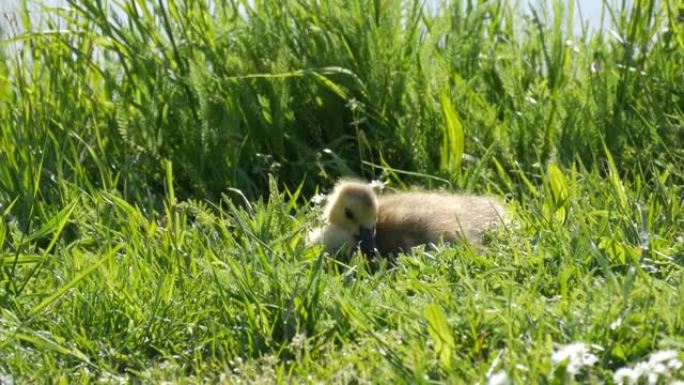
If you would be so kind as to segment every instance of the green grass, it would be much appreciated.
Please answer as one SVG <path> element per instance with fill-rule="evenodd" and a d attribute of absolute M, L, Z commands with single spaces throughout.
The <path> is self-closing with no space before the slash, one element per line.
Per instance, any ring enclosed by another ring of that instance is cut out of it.
<path fill-rule="evenodd" d="M 552 359 L 553 352 L 572 342 L 590 343 L 599 362 L 577 373 L 574 382 L 612 383 L 615 370 L 644 361 L 656 350 L 684 351 L 684 34 L 681 1 L 636 1 L 637 6 L 607 8 L 612 23 L 599 34 L 571 36 L 573 7 L 557 2 L 526 17 L 508 2 L 452 2 L 431 14 L 414 1 L 264 1 L 217 4 L 189 0 L 104 2 L 71 0 L 65 9 L 45 8 L 46 26 L 33 26 L 26 10 L 19 16 L 23 31 L 0 43 L 0 383 L 146 382 L 209 383 L 486 383 L 493 374 L 504 370 L 514 383 L 566 383 L 574 381 Z M 491 193 L 508 198 L 514 222 L 493 234 L 488 248 L 480 253 L 465 245 L 400 257 L 394 266 L 370 264 L 359 255 L 346 264 L 304 244 L 319 212 L 308 200 L 341 175 L 387 180 L 392 189 L 411 185 Z"/>

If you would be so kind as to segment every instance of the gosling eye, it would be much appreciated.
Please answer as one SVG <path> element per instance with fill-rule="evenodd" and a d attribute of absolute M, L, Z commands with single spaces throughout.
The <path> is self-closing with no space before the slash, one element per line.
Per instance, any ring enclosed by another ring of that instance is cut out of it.
<path fill-rule="evenodd" d="M 355 219 L 354 214 L 351 209 L 347 208 L 345 208 L 345 215 L 348 219 L 353 220 Z"/>

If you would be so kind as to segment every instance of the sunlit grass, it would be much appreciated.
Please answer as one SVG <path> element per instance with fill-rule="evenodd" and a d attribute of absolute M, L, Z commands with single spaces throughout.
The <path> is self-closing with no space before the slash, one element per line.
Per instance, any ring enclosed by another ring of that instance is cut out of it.
<path fill-rule="evenodd" d="M 105 3 L 73 0 L 66 9 L 46 9 L 48 32 L 23 18 L 24 32 L 3 43 L 0 71 L 0 383 L 123 381 L 198 383 L 310 382 L 339 383 L 566 383 L 609 383 L 639 376 L 645 381 L 666 353 L 668 371 L 661 382 L 684 377 L 675 355 L 684 353 L 683 210 L 684 33 L 675 3 L 641 1 L 632 9 L 610 9 L 614 23 L 604 35 L 570 36 L 569 11 L 560 3 L 526 18 L 506 2 L 451 3 L 430 14 L 413 1 L 251 2 L 211 4 L 189 1 Z M 395 265 L 355 257 L 343 263 L 304 243 L 318 213 L 309 198 L 326 191 L 336 177 L 348 174 L 387 181 L 389 189 L 412 185 L 493 193 L 507 198 L 514 221 L 489 237 L 488 248 L 479 251 L 462 244 L 398 258 Z"/>

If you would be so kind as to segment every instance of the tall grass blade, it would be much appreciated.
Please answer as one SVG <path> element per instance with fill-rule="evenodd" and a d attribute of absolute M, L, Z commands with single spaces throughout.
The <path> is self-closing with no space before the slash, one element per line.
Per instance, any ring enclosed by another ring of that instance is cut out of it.
<path fill-rule="evenodd" d="M 452 174 L 458 172 L 460 169 L 464 151 L 464 138 L 463 127 L 455 109 L 451 103 L 446 92 L 440 93 L 440 101 L 445 123 L 443 127 L 443 134 L 441 156 L 441 169 Z"/>
<path fill-rule="evenodd" d="M 438 304 L 433 303 L 426 306 L 423 313 L 428 326 L 428 333 L 433 342 L 442 368 L 448 372 L 451 368 L 451 362 L 455 348 L 455 342 L 451 331 L 447 323 L 446 316 Z"/>
<path fill-rule="evenodd" d="M 609 174 L 608 176 L 614 192 L 617 198 L 617 202 L 619 205 L 619 209 L 623 211 L 627 209 L 628 200 L 625 192 L 625 188 L 620 178 L 619 172 L 613 157 L 610 151 L 604 142 L 603 145 L 603 150 L 606 157 L 608 168 Z"/>

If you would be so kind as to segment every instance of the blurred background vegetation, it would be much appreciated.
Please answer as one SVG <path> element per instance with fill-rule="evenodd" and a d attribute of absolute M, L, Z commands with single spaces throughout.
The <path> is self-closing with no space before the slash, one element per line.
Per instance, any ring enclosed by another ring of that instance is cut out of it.
<path fill-rule="evenodd" d="M 0 69 L 0 202 L 4 207 L 16 200 L 13 211 L 24 221 L 33 216 L 47 218 L 47 206 L 68 201 L 71 188 L 117 190 L 128 200 L 152 210 L 164 190 L 164 162 L 172 163 L 178 197 L 215 200 L 229 188 L 239 189 L 250 199 L 266 193 L 269 173 L 290 190 L 302 184 L 306 196 L 342 175 L 393 179 L 398 169 L 418 174 L 419 183 L 430 184 L 435 179 L 419 177 L 424 173 L 443 178 L 457 188 L 475 190 L 489 182 L 505 191 L 524 189 L 522 180 L 536 182 L 548 161 L 590 169 L 605 169 L 605 143 L 624 177 L 636 172 L 648 175 L 654 164 L 668 168 L 683 161 L 684 35 L 678 2 L 635 1 L 632 5 L 605 9 L 608 24 L 597 35 L 573 23 L 574 3 L 552 2 L 521 15 L 517 5 L 504 1 L 453 1 L 425 8 L 420 1 L 243 1 L 213 2 L 182 0 L 152 2 L 129 0 L 118 3 L 69 0 L 65 7 L 43 7 L 42 28 L 35 28 L 24 2 L 20 32 L 3 40 Z M 670 170 L 677 183 L 682 181 L 681 167 Z"/>

